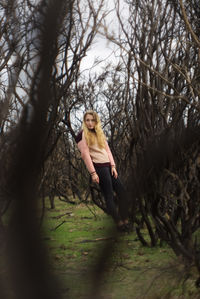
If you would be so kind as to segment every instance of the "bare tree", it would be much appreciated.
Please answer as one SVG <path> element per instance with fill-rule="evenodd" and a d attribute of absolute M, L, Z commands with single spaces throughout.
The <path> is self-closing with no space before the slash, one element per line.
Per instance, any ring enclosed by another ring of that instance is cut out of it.
<path fill-rule="evenodd" d="M 56 110 L 58 103 L 53 96 L 52 80 L 54 67 L 58 51 L 58 39 L 61 26 L 66 14 L 71 14 L 71 2 L 60 1 L 58 5 L 55 1 L 42 1 L 36 5 L 31 2 L 9 1 L 4 5 L 7 16 L 7 24 L 2 39 L 7 39 L 7 48 L 12 50 L 11 62 L 17 55 L 17 63 L 11 64 L 11 79 L 2 105 L 1 124 L 5 127 L 1 134 L 1 153 L 0 157 L 1 171 L 0 175 L 1 181 L 1 202 L 12 200 L 14 205 L 7 229 L 7 251 L 8 277 L 7 285 L 1 288 L 3 298 L 50 298 L 59 298 L 57 282 L 49 272 L 47 259 L 44 248 L 41 242 L 36 216 L 39 176 L 46 157 L 46 148 L 53 125 L 48 113 Z M 17 100 L 17 85 L 24 75 L 26 85 L 32 83 L 26 90 L 28 98 L 21 108 L 21 112 Z M 36 43 L 34 47 L 28 43 L 31 49 L 26 49 L 25 37 L 30 39 L 34 36 L 32 42 Z M 27 25 L 27 36 L 20 36 L 19 27 Z M 26 23 L 23 18 L 28 11 L 34 18 Z M 13 120 L 15 121 L 15 126 L 5 125 Z M 12 38 L 15 42 L 13 51 L 10 44 Z M 28 60 L 28 54 L 35 56 Z M 15 115 L 14 105 L 19 114 Z M 28 64 L 21 63 L 24 58 Z M 14 39 L 19 34 L 20 38 Z"/>
<path fill-rule="evenodd" d="M 195 239 L 195 233 L 199 227 L 199 202 L 197 205 L 199 188 L 199 69 L 199 36 L 197 12 L 199 8 L 199 3 L 192 1 L 187 3 L 155 0 L 156 1 L 123 1 L 116 1 L 116 12 L 121 30 L 117 35 L 111 34 L 105 25 L 104 32 L 107 38 L 118 46 L 121 53 L 121 64 L 115 68 L 114 74 L 106 89 L 103 93 L 109 110 L 112 141 L 116 156 L 122 162 L 125 156 L 131 165 L 126 176 L 130 178 L 128 186 L 132 186 L 132 211 L 130 216 L 136 223 L 136 229 L 138 236 L 143 244 L 152 246 L 156 244 L 159 238 L 168 242 L 177 255 L 182 255 L 186 260 L 196 264 L 199 270 L 198 253 L 198 246 Z M 150 237 L 150 245 L 142 234 L 143 223 L 147 227 Z M 127 6 L 123 16 L 123 4 Z M 124 18 L 129 12 L 129 18 Z"/>
<path fill-rule="evenodd" d="M 141 242 L 146 246 L 155 246 L 159 240 L 165 240 L 173 249 L 176 254 L 182 256 L 188 263 L 195 263 L 200 270 L 198 242 L 194 235 L 199 227 L 199 168 L 199 20 L 196 13 L 199 9 L 199 3 L 195 0 L 189 2 L 160 0 L 124 1 L 126 9 L 123 16 L 122 1 L 116 1 L 116 14 L 120 30 L 117 35 L 110 33 L 107 27 L 102 25 L 105 14 L 102 0 L 97 4 L 91 1 L 71 1 L 67 3 L 61 2 L 56 8 L 54 1 L 10 1 L 0 3 L 1 14 L 6 17 L 1 20 L 1 59 L 0 66 L 3 73 L 0 84 L 1 98 L 0 122 L 1 126 L 0 139 L 0 158 L 1 172 L 0 202 L 2 214 L 6 210 L 10 202 L 18 203 L 11 218 L 10 226 L 15 225 L 12 244 L 16 244 L 21 232 L 21 241 L 24 237 L 31 242 L 21 242 L 24 246 L 13 251 L 12 268 L 14 276 L 18 267 L 16 260 L 21 261 L 23 256 L 35 263 L 35 268 L 41 263 L 41 284 L 27 268 L 23 268 L 19 276 L 19 287 L 22 281 L 27 281 L 27 286 L 33 291 L 33 283 L 27 278 L 32 276 L 37 285 L 36 292 L 42 296 L 58 296 L 47 287 L 48 272 L 44 263 L 40 262 L 43 257 L 37 236 L 38 230 L 35 220 L 35 199 L 40 196 L 49 196 L 53 207 L 55 195 L 69 202 L 72 196 L 77 196 L 80 201 L 86 200 L 91 196 L 94 202 L 106 212 L 105 203 L 95 185 L 89 183 L 89 176 L 83 176 L 86 172 L 73 139 L 81 126 L 82 111 L 91 108 L 100 113 L 101 119 L 120 172 L 129 192 L 131 202 L 130 219 L 136 226 L 136 231 Z M 81 62 L 93 42 L 96 32 L 103 30 L 107 38 L 118 46 L 119 61 L 118 65 L 107 65 L 100 75 L 89 76 L 86 80 L 80 70 Z M 16 287 L 21 297 L 32 298 L 37 293 L 30 294 L 28 289 L 24 289 L 24 294 Z M 145 224 L 149 232 L 150 241 L 146 240 L 142 233 L 142 229 Z M 5 231 L 0 220 L 1 233 Z M 40 249 L 34 251 L 36 245 Z"/>

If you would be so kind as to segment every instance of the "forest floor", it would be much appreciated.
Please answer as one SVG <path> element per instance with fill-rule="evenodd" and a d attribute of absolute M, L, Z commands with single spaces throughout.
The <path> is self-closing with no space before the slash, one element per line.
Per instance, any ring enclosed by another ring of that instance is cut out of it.
<path fill-rule="evenodd" d="M 192 271 L 184 284 L 185 273 L 182 264 L 167 245 L 158 246 L 151 248 L 143 247 L 137 237 L 136 232 L 117 234 L 110 217 L 106 215 L 97 207 L 93 205 L 87 206 L 83 204 L 73 205 L 68 204 L 57 199 L 55 203 L 56 208 L 51 210 L 47 201 L 46 206 L 44 232 L 44 239 L 47 245 L 52 269 L 61 282 L 63 298 L 78 299 L 125 299 L 146 298 L 150 299 L 163 298 L 199 298 L 195 286 L 195 278 Z M 144 227 L 143 233 L 146 239 L 148 239 L 147 231 Z M 104 270 L 101 275 L 102 266 Z M 111 257 L 106 260 L 105 257 Z"/>

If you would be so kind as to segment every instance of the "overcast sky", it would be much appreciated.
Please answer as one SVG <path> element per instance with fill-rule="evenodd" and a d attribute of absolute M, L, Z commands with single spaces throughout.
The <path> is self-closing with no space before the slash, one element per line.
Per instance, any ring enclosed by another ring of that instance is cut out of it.
<path fill-rule="evenodd" d="M 84 57 L 81 63 L 81 70 L 84 71 L 89 69 L 93 66 L 96 59 L 100 60 L 104 60 L 103 61 L 95 66 L 92 71 L 94 71 L 98 73 L 100 72 L 105 64 L 111 61 L 112 62 L 116 61 L 116 60 L 113 54 L 113 50 L 114 46 L 113 44 L 109 42 L 109 43 L 103 38 L 98 36 L 95 40 L 95 42 L 89 50 L 88 49 L 87 55 L 88 56 Z"/>
<path fill-rule="evenodd" d="M 81 71 L 86 70 L 93 66 L 95 59 L 98 58 L 99 60 L 103 60 L 103 62 L 97 65 L 93 70 L 94 71 L 98 73 L 102 70 L 102 68 L 105 64 L 109 62 L 113 62 L 116 63 L 118 59 L 114 56 L 113 51 L 116 47 L 113 43 L 109 42 L 103 37 L 98 34 L 97 35 L 94 40 L 93 44 L 89 50 L 88 49 L 87 56 L 82 60 L 81 65 Z M 111 12 L 109 14 L 107 17 L 106 22 L 108 25 L 109 32 L 115 32 L 115 34 L 118 27 L 118 23 L 116 15 L 114 10 L 113 9 L 114 7 L 113 0 L 108 0 L 110 1 L 106 3 L 107 7 L 107 10 Z M 123 7 L 123 0 L 121 0 L 122 5 Z"/>

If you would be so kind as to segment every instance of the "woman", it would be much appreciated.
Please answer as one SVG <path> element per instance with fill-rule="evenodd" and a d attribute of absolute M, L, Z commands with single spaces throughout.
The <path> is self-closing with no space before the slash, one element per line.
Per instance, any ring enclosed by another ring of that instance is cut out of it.
<path fill-rule="evenodd" d="M 108 212 L 113 218 L 116 223 L 119 230 L 124 231 L 128 230 L 128 218 L 126 198 L 126 193 L 122 184 L 118 177 L 115 162 L 114 160 L 105 136 L 102 129 L 100 120 L 98 114 L 95 112 L 90 110 L 85 113 L 83 119 L 83 123 L 82 127 L 83 129 L 76 138 L 77 145 L 81 153 L 81 156 L 91 176 L 93 182 L 99 184 L 101 190 L 104 196 Z M 117 211 L 116 205 L 114 201 L 113 191 L 115 191 L 118 196 L 119 202 L 119 211 Z"/>

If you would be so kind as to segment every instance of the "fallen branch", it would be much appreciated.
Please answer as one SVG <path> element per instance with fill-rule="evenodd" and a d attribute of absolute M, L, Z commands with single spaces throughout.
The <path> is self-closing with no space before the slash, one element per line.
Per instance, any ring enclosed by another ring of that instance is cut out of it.
<path fill-rule="evenodd" d="M 106 237 L 102 238 L 97 238 L 92 240 L 90 239 L 91 240 L 87 239 L 77 242 L 75 243 L 83 243 L 96 242 L 101 241 L 112 240 L 115 238 L 111 237 Z"/>
<path fill-rule="evenodd" d="M 55 227 L 56 228 L 51 229 L 51 231 L 54 231 L 62 225 L 68 221 L 65 221 L 64 219 L 64 221 Z"/>
<path fill-rule="evenodd" d="M 58 219 L 62 218 L 62 217 L 67 215 L 68 216 L 73 216 L 73 213 L 71 212 L 66 212 L 66 213 L 56 216 L 50 217 L 53 219 Z"/>

